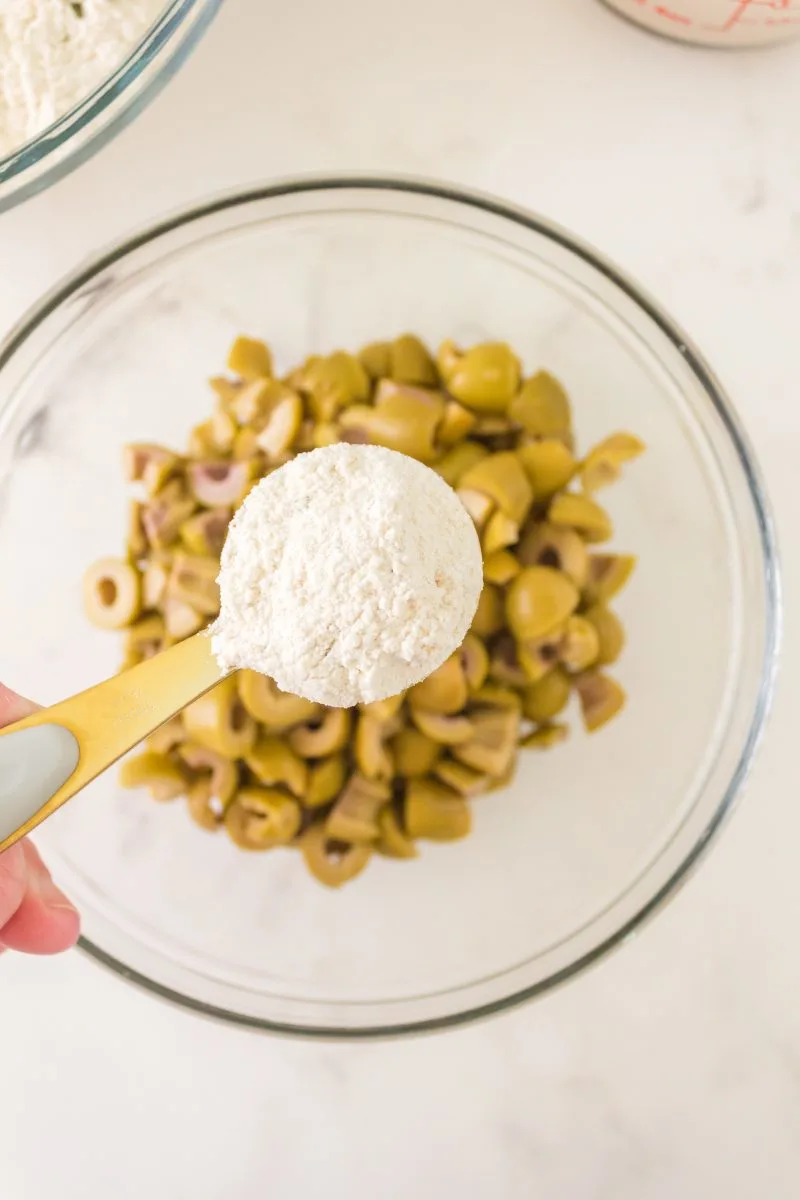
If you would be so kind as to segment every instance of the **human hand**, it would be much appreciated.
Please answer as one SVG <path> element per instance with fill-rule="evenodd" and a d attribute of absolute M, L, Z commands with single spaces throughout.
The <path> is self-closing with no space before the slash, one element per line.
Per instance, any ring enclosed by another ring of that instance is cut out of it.
<path fill-rule="evenodd" d="M 80 925 L 78 913 L 63 893 L 57 888 L 36 849 L 28 839 L 24 839 L 0 855 L 0 954 L 7 949 L 37 954 L 52 954 L 69 948 L 77 940 Z M 36 710 L 37 706 L 12 692 L 0 683 L 0 727 L 13 723 Z"/>

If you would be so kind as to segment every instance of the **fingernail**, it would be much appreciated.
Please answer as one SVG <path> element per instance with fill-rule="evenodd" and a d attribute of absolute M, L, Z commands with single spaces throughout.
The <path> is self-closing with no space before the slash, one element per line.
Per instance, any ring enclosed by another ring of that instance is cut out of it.
<path fill-rule="evenodd" d="M 53 911 L 67 911 L 71 913 L 77 913 L 77 911 L 66 895 L 59 889 L 50 876 L 37 873 L 36 882 L 37 891 L 48 908 Z"/>

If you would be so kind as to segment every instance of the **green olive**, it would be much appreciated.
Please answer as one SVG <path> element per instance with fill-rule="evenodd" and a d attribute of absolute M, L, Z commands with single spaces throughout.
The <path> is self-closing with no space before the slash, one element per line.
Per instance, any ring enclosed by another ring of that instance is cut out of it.
<path fill-rule="evenodd" d="M 279 736 L 263 734 L 257 739 L 254 745 L 244 756 L 245 762 L 252 773 L 263 785 L 283 785 L 298 798 L 304 796 L 308 785 L 308 766 Z"/>
<path fill-rule="evenodd" d="M 506 343 L 485 343 L 476 346 L 453 358 L 440 356 L 440 366 L 447 388 L 451 395 L 471 409 L 487 412 L 506 413 L 519 385 L 520 363 Z"/>
<path fill-rule="evenodd" d="M 559 648 L 559 660 L 569 670 L 578 672 L 586 669 L 597 662 L 600 646 L 598 633 L 593 624 L 580 615 L 573 615 L 567 620 Z"/>
<path fill-rule="evenodd" d="M 624 705 L 626 697 L 623 688 L 614 680 L 597 669 L 592 669 L 575 676 L 575 687 L 580 700 L 583 719 L 587 731 L 594 732 L 618 714 Z"/>
<path fill-rule="evenodd" d="M 459 481 L 459 487 L 480 492 L 490 497 L 502 512 L 519 526 L 524 522 L 533 500 L 533 490 L 518 455 L 509 451 L 489 455 L 466 472 Z"/>
<path fill-rule="evenodd" d="M 357 717 L 353 745 L 353 754 L 357 767 L 368 780 L 382 780 L 391 779 L 394 773 L 394 765 L 391 751 L 385 744 L 385 725 L 370 714 L 359 713 Z M 344 836 L 343 840 L 351 840 Z"/>
<path fill-rule="evenodd" d="M 605 554 L 591 554 L 588 560 L 588 577 L 584 587 L 583 598 L 588 605 L 609 601 L 626 585 L 636 565 L 636 557 L 629 555 Z"/>
<path fill-rule="evenodd" d="M 561 493 L 552 500 L 548 512 L 548 519 L 552 524 L 570 527 L 578 531 L 585 541 L 591 543 L 606 541 L 612 536 L 613 528 L 608 514 L 595 501 L 584 495 L 569 493 Z"/>
<path fill-rule="evenodd" d="M 243 336 L 238 336 L 229 350 L 227 365 L 232 372 L 245 380 L 251 380 L 272 375 L 272 358 L 268 346 L 262 341 Z"/>
<path fill-rule="evenodd" d="M 357 357 L 371 379 L 375 381 L 390 377 L 391 351 L 391 342 L 377 341 L 365 345 L 359 352 Z"/>
<path fill-rule="evenodd" d="M 436 432 L 444 411 L 444 399 L 436 393 L 383 379 L 377 386 L 374 406 L 360 405 L 349 408 L 340 415 L 342 430 L 361 432 L 365 441 L 392 449 L 424 462 L 430 462 L 438 455 L 435 446 Z"/>
<path fill-rule="evenodd" d="M 301 827 L 301 811 L 297 800 L 276 789 L 257 787 L 241 787 L 224 814 L 224 823 L 231 840 L 242 849 L 253 850 L 264 850 L 290 843 Z"/>
<path fill-rule="evenodd" d="M 471 632 L 481 638 L 490 637 L 502 629 L 504 622 L 504 607 L 502 591 L 490 583 L 484 583 L 474 618 L 471 627 Z"/>
<path fill-rule="evenodd" d="M 417 850 L 413 840 L 406 835 L 402 827 L 399 817 L 391 805 L 385 805 L 378 815 L 379 836 L 375 846 L 377 852 L 387 857 L 402 859 L 409 859 L 417 857 Z"/>
<path fill-rule="evenodd" d="M 437 441 L 440 446 L 455 447 L 464 444 L 464 440 L 476 425 L 476 416 L 465 407 L 452 399 L 446 402 L 443 416 L 437 431 Z"/>
<path fill-rule="evenodd" d="M 295 726 L 288 734 L 289 744 L 296 753 L 305 758 L 317 758 L 326 757 L 342 749 L 346 744 L 350 735 L 352 720 L 348 709 L 324 709 L 321 719 Z"/>
<path fill-rule="evenodd" d="M 178 764 L 168 755 L 149 750 L 125 759 L 120 768 L 119 778 L 121 786 L 125 788 L 148 787 L 154 800 L 162 802 L 171 800 L 184 793 L 188 782 L 187 777 Z"/>
<path fill-rule="evenodd" d="M 462 795 L 441 783 L 431 779 L 410 779 L 407 785 L 404 806 L 404 824 L 407 835 L 413 839 L 419 838 L 437 841 L 446 841 L 464 838 L 471 830 L 471 817 L 469 807 Z"/>
<path fill-rule="evenodd" d="M 325 821 L 325 828 L 328 838 L 344 842 L 353 843 L 374 841 L 379 836 L 378 815 L 380 810 L 391 799 L 391 790 L 388 784 L 354 774 L 348 781 Z"/>
<path fill-rule="evenodd" d="M 422 341 L 414 335 L 408 334 L 397 338 L 391 343 L 389 375 L 391 379 L 399 383 L 416 384 L 426 387 L 437 387 L 439 383 L 439 375 L 434 360 Z"/>
<path fill-rule="evenodd" d="M 476 442 L 465 441 L 456 445 L 450 450 L 432 467 L 451 487 L 456 488 L 460 480 L 469 469 L 488 455 L 486 448 Z"/>
<path fill-rule="evenodd" d="M 481 536 L 482 549 L 485 556 L 489 556 L 517 543 L 520 533 L 520 527 L 518 523 L 510 518 L 505 512 L 498 510 L 491 514 L 486 523 Z"/>
<path fill-rule="evenodd" d="M 486 581 L 501 586 L 505 586 L 520 572 L 521 568 L 520 564 L 513 554 L 506 550 L 499 550 L 486 556 L 484 562 L 484 577 Z"/>
<path fill-rule="evenodd" d="M 537 683 L 525 689 L 523 697 L 523 714 L 529 720 L 540 723 L 549 721 L 563 711 L 570 699 L 572 684 L 570 677 L 562 668 L 556 667 L 547 674 Z"/>
<path fill-rule="evenodd" d="M 534 749 L 539 750 L 548 749 L 566 740 L 569 735 L 569 727 L 562 723 L 545 723 L 520 740 L 520 746 L 526 749 Z"/>
<path fill-rule="evenodd" d="M 352 404 L 365 403 L 370 397 L 370 379 L 359 358 L 340 350 L 326 357 L 316 357 L 309 360 L 301 374 L 300 387 L 308 394 L 311 411 L 316 420 L 330 421 L 343 409 Z"/>
<path fill-rule="evenodd" d="M 459 712 L 465 705 L 468 695 L 468 686 L 459 654 L 454 654 L 423 681 L 410 689 L 408 696 L 410 705 L 440 713 L 451 714 Z"/>
<path fill-rule="evenodd" d="M 318 760 L 309 765 L 308 781 L 303 802 L 308 809 L 322 807 L 334 800 L 344 786 L 347 775 L 346 763 L 343 754 L 335 754 L 330 757 Z"/>
<path fill-rule="evenodd" d="M 508 411 L 510 417 L 521 425 L 527 434 L 541 438 L 557 438 L 571 444 L 571 413 L 568 397 L 560 383 L 549 373 L 540 371 L 524 383 L 521 389 L 511 402 Z"/>
<path fill-rule="evenodd" d="M 242 757 L 250 752 L 255 742 L 257 730 L 256 723 L 248 713 L 239 698 L 235 676 L 229 676 L 183 710 L 183 722 L 188 738 L 230 759 Z"/>
<path fill-rule="evenodd" d="M 518 559 L 525 566 L 548 566 L 560 571 L 571 579 L 580 590 L 586 585 L 589 575 L 589 556 L 583 538 L 573 529 L 540 521 L 531 521 L 525 527 L 515 552 Z"/>
<path fill-rule="evenodd" d="M 532 487 L 536 501 L 549 498 L 568 484 L 576 472 L 577 464 L 569 448 L 560 440 L 551 438 L 533 442 L 519 448 L 518 455 Z"/>
<path fill-rule="evenodd" d="M 355 843 L 345 843 L 329 837 L 323 824 L 313 824 L 301 836 L 299 846 L 309 871 L 319 881 L 329 887 L 338 887 L 352 880 L 365 869 L 372 854 L 372 846 L 369 842 Z"/>
<path fill-rule="evenodd" d="M 124 559 L 104 558 L 95 563 L 85 574 L 83 584 L 84 609 L 91 622 L 97 626 L 108 629 L 120 629 L 134 622 L 141 611 L 141 577 L 137 569 Z"/>
<path fill-rule="evenodd" d="M 602 604 L 598 603 L 585 610 L 583 616 L 594 628 L 598 636 L 598 653 L 596 659 L 597 665 L 605 665 L 613 663 L 619 658 L 625 643 L 625 636 L 624 629 L 620 620 L 609 608 Z"/>
<path fill-rule="evenodd" d="M 489 669 L 489 655 L 482 641 L 474 633 L 467 633 L 459 652 L 463 670 L 469 689 L 473 691 L 481 687 L 484 683 L 487 677 Z"/>
<path fill-rule="evenodd" d="M 397 774 L 402 777 L 416 777 L 428 774 L 442 753 L 441 743 L 429 737 L 413 726 L 409 725 L 400 730 L 391 742 Z"/>
<path fill-rule="evenodd" d="M 584 491 L 593 492 L 616 481 L 620 475 L 623 464 L 641 455 L 645 449 L 645 444 L 633 435 L 626 433 L 617 433 L 605 439 L 593 448 L 585 457 L 580 467 L 580 479 Z"/>
<path fill-rule="evenodd" d="M 281 691 L 271 679 L 254 671 L 243 670 L 238 673 L 237 684 L 242 703 L 249 714 L 256 720 L 274 732 L 286 730 L 298 725 L 316 720 L 322 713 L 321 707 L 306 700 Z"/>
<path fill-rule="evenodd" d="M 455 758 L 469 767 L 495 777 L 503 776 L 511 766 L 515 758 L 519 732 L 520 719 L 518 711 L 508 708 L 488 708 L 476 710 L 469 715 L 474 735 L 470 740 L 453 747 L 451 752 Z"/>
<path fill-rule="evenodd" d="M 564 574 L 550 567 L 536 566 L 523 568 L 510 584 L 506 599 L 506 615 L 510 629 L 519 640 L 535 639 L 547 634 L 570 616 L 577 606 L 580 596 L 575 584 Z"/>

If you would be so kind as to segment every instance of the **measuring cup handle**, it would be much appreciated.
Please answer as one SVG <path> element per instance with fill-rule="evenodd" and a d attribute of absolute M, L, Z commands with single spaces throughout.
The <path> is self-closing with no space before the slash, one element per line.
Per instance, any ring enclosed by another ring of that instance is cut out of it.
<path fill-rule="evenodd" d="M 56 723 L 46 723 L 17 730 L 0 731 L 0 845 L 23 827 L 39 812 L 67 781 L 77 768 L 80 756 L 78 743 L 71 731 Z"/>

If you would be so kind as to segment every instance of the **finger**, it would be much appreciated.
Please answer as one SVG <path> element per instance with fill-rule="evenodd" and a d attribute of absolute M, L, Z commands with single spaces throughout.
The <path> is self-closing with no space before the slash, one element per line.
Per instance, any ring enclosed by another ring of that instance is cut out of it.
<path fill-rule="evenodd" d="M 0 941 L 2 941 L 2 929 L 18 910 L 24 898 L 27 888 L 28 871 L 22 844 L 18 843 L 0 855 Z"/>
<path fill-rule="evenodd" d="M 38 710 L 39 706 L 14 692 L 0 683 L 0 727 L 10 724 L 23 718 Z"/>
<path fill-rule="evenodd" d="M 17 909 L 0 930 L 0 943 L 5 948 L 37 954 L 53 954 L 71 947 L 77 940 L 81 928 L 77 911 L 53 881 L 38 852 L 29 840 L 20 843 L 26 872 L 27 886 Z"/>

